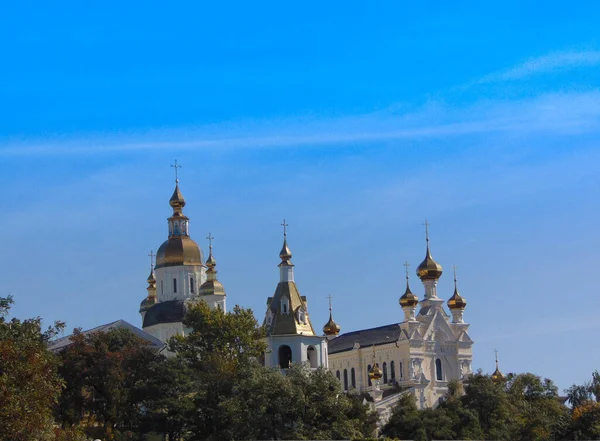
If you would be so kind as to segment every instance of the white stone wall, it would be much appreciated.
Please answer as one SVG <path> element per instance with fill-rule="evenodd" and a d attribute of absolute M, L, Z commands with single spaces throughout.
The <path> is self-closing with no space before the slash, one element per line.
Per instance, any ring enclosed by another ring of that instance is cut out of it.
<path fill-rule="evenodd" d="M 181 266 L 162 267 L 155 270 L 157 282 L 157 297 L 160 302 L 164 301 L 190 298 L 197 295 L 201 285 L 206 279 L 204 266 L 200 265 L 189 266 L 185 265 L 179 265 Z M 191 279 L 194 279 L 194 293 L 191 292 Z M 173 280 L 177 280 L 177 292 L 174 291 L 174 285 Z"/>

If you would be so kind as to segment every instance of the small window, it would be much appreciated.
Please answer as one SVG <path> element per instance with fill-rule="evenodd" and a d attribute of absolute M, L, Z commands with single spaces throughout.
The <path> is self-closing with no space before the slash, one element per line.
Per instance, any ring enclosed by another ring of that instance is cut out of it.
<path fill-rule="evenodd" d="M 385 361 L 383 364 L 383 383 L 386 384 L 387 384 L 388 380 L 387 363 Z"/>
<path fill-rule="evenodd" d="M 356 388 L 356 381 L 355 372 L 355 368 L 351 368 L 351 384 L 353 388 Z"/>
<path fill-rule="evenodd" d="M 370 377 L 369 374 L 371 370 L 372 366 L 370 365 L 368 365 L 367 372 L 368 386 L 372 386 L 372 382 Z"/>
<path fill-rule="evenodd" d="M 442 368 L 442 364 L 440 359 L 438 358 L 435 363 L 436 367 L 436 379 L 439 381 L 443 381 Z"/>
<path fill-rule="evenodd" d="M 344 390 L 348 390 L 348 373 L 347 369 L 344 369 L 343 375 L 344 381 Z"/>
<path fill-rule="evenodd" d="M 194 285 L 194 280 L 191 276 L 190 279 L 190 292 L 193 293 L 195 292 Z"/>
<path fill-rule="evenodd" d="M 163 280 L 161 280 L 161 294 L 164 294 L 164 287 Z"/>
<path fill-rule="evenodd" d="M 403 364 L 401 361 L 399 364 L 399 369 L 400 377 L 402 380 L 403 376 Z"/>
<path fill-rule="evenodd" d="M 177 280 L 175 277 L 173 280 L 173 292 L 176 293 L 177 293 Z"/>
<path fill-rule="evenodd" d="M 391 381 L 394 382 L 395 380 L 395 362 L 392 360 L 390 363 L 390 373 Z"/>
<path fill-rule="evenodd" d="M 340 371 L 338 371 L 340 370 L 336 371 L 336 377 L 339 381 L 340 379 Z"/>

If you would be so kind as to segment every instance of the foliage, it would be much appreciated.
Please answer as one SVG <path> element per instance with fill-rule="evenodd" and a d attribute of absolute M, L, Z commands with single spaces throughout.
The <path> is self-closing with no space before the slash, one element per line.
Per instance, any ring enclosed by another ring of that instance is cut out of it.
<path fill-rule="evenodd" d="M 145 342 L 126 329 L 118 328 L 103 332 L 98 332 L 85 335 L 76 329 L 71 338 L 71 344 L 61 351 L 59 355 L 61 362 L 58 372 L 66 385 L 58 404 L 56 414 L 58 422 L 64 427 L 79 425 L 90 428 L 89 433 L 95 430 L 94 435 L 101 438 L 112 439 L 129 430 L 139 430 L 142 403 L 148 399 L 149 388 L 146 383 L 156 372 L 160 372 L 164 357 L 160 355 Z"/>
<path fill-rule="evenodd" d="M 22 321 L 15 318 L 6 320 L 13 301 L 10 296 L 6 298 L 0 298 L 0 439 L 19 441 L 51 439 L 52 435 L 52 407 L 60 394 L 61 382 L 57 375 L 55 357 L 47 351 L 47 342 L 62 330 L 63 324 L 58 322 L 43 332 L 40 318 L 27 319 Z"/>

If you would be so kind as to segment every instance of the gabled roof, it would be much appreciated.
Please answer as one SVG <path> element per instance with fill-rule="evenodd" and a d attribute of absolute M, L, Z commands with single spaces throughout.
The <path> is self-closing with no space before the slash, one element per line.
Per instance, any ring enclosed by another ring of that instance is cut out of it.
<path fill-rule="evenodd" d="M 123 320 L 118 320 L 113 322 L 99 326 L 89 330 L 82 331 L 82 335 L 86 335 L 97 332 L 106 332 L 112 329 L 122 328 L 127 329 L 140 338 L 148 342 L 153 349 L 160 350 L 166 346 L 162 341 L 146 332 Z M 58 352 L 67 347 L 71 344 L 70 335 L 55 340 L 49 343 L 48 349 L 53 352 Z"/>
<path fill-rule="evenodd" d="M 278 283 L 276 290 L 273 296 L 270 300 L 269 306 L 272 316 L 271 324 L 268 327 L 267 331 L 268 335 L 289 335 L 293 334 L 300 335 L 316 335 L 312 326 L 305 301 L 305 297 L 300 295 L 295 283 L 292 281 L 284 281 Z M 298 320 L 299 310 L 303 308 L 306 319 L 306 323 Z M 287 300 L 287 311 L 282 311 L 282 300 Z"/>
<path fill-rule="evenodd" d="M 379 345 L 398 341 L 401 331 L 399 324 L 390 324 L 385 326 L 346 333 L 333 339 L 328 342 L 328 352 L 331 354 L 352 350 L 356 342 L 362 347 L 366 347 L 374 345 Z"/>

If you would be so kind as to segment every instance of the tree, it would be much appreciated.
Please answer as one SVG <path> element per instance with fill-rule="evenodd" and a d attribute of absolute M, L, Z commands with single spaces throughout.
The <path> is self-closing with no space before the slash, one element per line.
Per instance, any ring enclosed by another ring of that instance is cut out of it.
<path fill-rule="evenodd" d="M 0 299 L 0 439 L 16 441 L 43 440 L 52 438 L 52 409 L 59 395 L 62 385 L 57 373 L 57 365 L 55 357 L 47 350 L 47 342 L 65 326 L 58 322 L 43 332 L 40 318 L 21 320 L 15 318 L 6 320 L 13 301 L 11 296 Z"/>
<path fill-rule="evenodd" d="M 127 329 L 118 328 L 103 332 L 98 332 L 85 335 L 76 329 L 71 339 L 71 344 L 59 353 L 61 362 L 59 373 L 66 386 L 60 398 L 56 415 L 59 422 L 65 427 L 82 424 L 87 427 L 90 434 L 111 440 L 120 434 L 127 432 L 140 431 L 141 406 L 152 389 L 146 384 L 161 368 L 165 358 L 160 355 L 145 342 Z"/>

